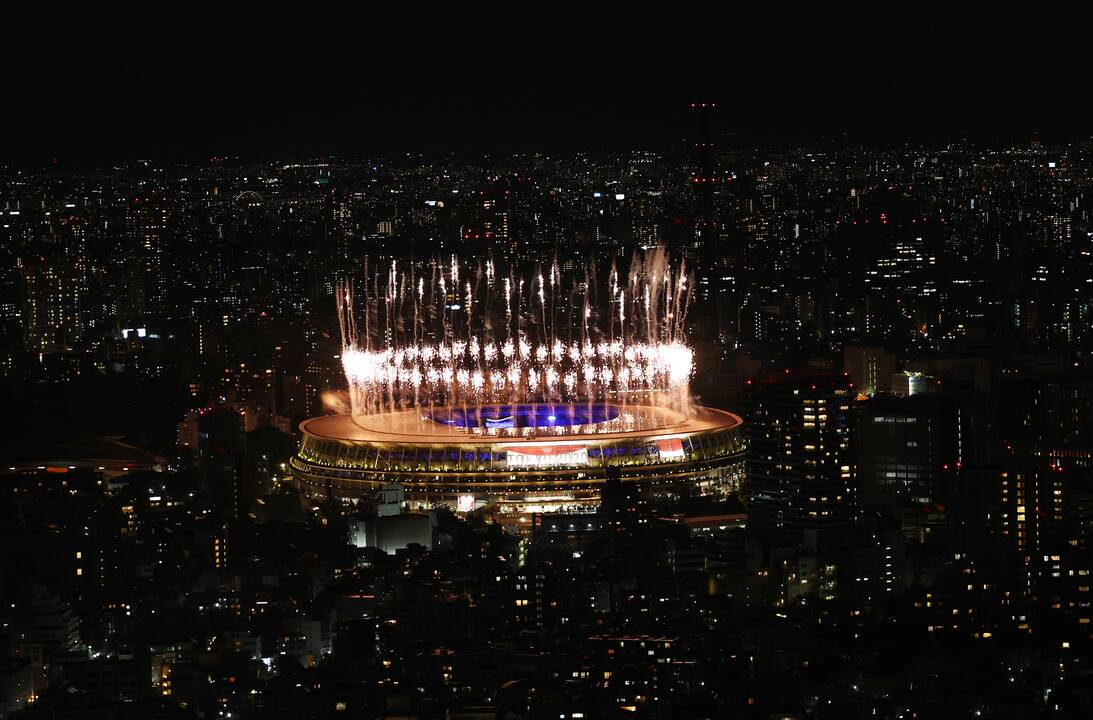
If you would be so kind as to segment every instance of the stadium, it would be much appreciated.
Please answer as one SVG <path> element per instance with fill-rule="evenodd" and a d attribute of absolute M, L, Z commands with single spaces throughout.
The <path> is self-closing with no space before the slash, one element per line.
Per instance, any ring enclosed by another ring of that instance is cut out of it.
<path fill-rule="evenodd" d="M 363 423 L 346 414 L 317 417 L 301 423 L 303 441 L 292 465 L 297 479 L 314 495 L 362 499 L 389 483 L 401 483 L 412 506 L 446 505 L 463 512 L 495 503 L 505 512 L 545 512 L 595 505 L 611 467 L 623 482 L 636 483 L 647 493 L 668 495 L 690 493 L 723 495 L 736 494 L 742 477 L 744 445 L 738 416 L 719 410 L 697 407 L 689 415 L 652 406 L 583 405 L 495 406 L 446 411 L 423 423 L 414 409 L 384 417 L 381 422 Z M 504 432 L 531 427 L 533 432 Z M 533 424 L 542 420 L 542 432 Z M 628 423 L 641 429 L 627 429 Z"/>
<path fill-rule="evenodd" d="M 598 292 L 594 266 L 566 287 L 556 265 L 527 279 L 498 271 L 490 260 L 468 268 L 455 257 L 401 270 L 395 262 L 358 285 L 340 284 L 336 294 L 350 412 L 304 420 L 300 450 L 291 462 L 295 477 L 309 496 L 365 499 L 391 483 L 401 486 L 411 507 L 449 506 L 463 512 L 491 505 L 503 512 L 539 512 L 593 508 L 608 477 L 638 486 L 643 493 L 670 495 L 737 493 L 743 474 L 744 443 L 739 416 L 694 404 L 689 393 L 694 354 L 683 338 L 691 281 L 682 269 L 674 272 L 661 251 L 635 256 L 625 277 L 612 264 L 604 290 Z"/>

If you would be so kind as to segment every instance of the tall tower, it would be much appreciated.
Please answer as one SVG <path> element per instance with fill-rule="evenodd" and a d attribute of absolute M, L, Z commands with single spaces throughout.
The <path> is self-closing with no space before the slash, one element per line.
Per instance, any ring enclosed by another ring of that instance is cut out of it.
<path fill-rule="evenodd" d="M 725 177 L 718 168 L 715 138 L 716 103 L 709 101 L 691 102 L 691 121 L 693 137 L 690 150 L 692 172 L 689 179 L 692 191 L 693 229 L 692 247 L 698 275 L 697 298 L 712 311 L 705 321 L 706 332 L 721 339 L 740 333 L 740 310 L 736 293 L 736 276 L 739 262 L 731 256 L 722 238 L 722 227 L 715 201 L 722 188 Z"/>
<path fill-rule="evenodd" d="M 126 211 L 126 228 L 129 243 L 127 263 L 129 282 L 127 302 L 123 322 L 135 325 L 146 324 L 149 318 L 158 318 L 165 314 L 167 284 L 164 263 L 170 212 L 167 201 L 160 197 L 136 197 Z"/>
<path fill-rule="evenodd" d="M 694 220 L 694 238 L 696 250 L 707 264 L 719 255 L 718 234 L 714 219 L 714 186 L 718 179 L 714 162 L 713 117 L 716 110 L 716 103 L 705 101 L 691 102 L 694 138 L 691 147 L 693 170 L 690 179 L 693 188 L 695 213 Z"/>

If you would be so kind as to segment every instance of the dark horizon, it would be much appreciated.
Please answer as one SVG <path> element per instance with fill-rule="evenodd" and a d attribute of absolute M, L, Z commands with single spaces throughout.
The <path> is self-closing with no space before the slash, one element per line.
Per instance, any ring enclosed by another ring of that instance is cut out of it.
<path fill-rule="evenodd" d="M 1044 6 L 936 9 L 931 13 L 836 11 L 689 7 L 636 17 L 620 8 L 576 8 L 553 14 L 545 4 L 525 8 L 444 6 L 417 12 L 397 6 L 344 7 L 322 3 L 301 15 L 251 5 L 181 11 L 139 4 L 35 10 L 11 22 L 15 37 L 6 47 L 8 115 L 0 161 L 35 164 L 143 159 L 182 161 L 229 155 L 251 157 L 366 156 L 418 151 L 463 154 L 675 147 L 692 131 L 686 111 L 694 100 L 712 100 L 721 106 L 714 132 L 744 147 L 824 144 L 835 138 L 853 144 L 886 146 L 967 139 L 978 143 L 1063 142 L 1088 137 L 1082 84 L 1080 21 Z"/>

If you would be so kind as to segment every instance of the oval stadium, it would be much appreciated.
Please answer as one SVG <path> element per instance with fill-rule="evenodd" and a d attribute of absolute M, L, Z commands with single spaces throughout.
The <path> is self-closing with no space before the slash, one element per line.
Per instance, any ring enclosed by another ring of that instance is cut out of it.
<path fill-rule="evenodd" d="M 462 406 L 428 410 L 420 408 L 369 416 L 341 414 L 313 418 L 301 423 L 302 442 L 291 468 L 304 490 L 312 496 L 348 499 L 366 498 L 393 482 L 402 486 L 411 507 L 447 506 L 464 512 L 494 504 L 503 512 L 543 512 L 591 507 L 597 504 L 603 482 L 612 475 L 650 495 L 736 494 L 743 474 L 744 444 L 739 416 L 720 410 L 695 406 L 687 412 L 651 405 L 580 403 Z"/>

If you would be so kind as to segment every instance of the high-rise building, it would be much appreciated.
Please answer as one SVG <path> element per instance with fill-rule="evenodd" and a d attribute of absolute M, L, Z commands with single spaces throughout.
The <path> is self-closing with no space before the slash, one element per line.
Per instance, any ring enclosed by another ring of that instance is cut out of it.
<path fill-rule="evenodd" d="M 1064 506 L 1066 492 L 1066 473 L 1062 467 L 1043 463 L 1009 463 L 998 475 L 1001 513 L 1000 523 L 1003 539 L 1007 546 L 1018 553 L 1026 562 L 1030 562 L 1045 551 L 1057 550 L 1063 542 Z"/>
<path fill-rule="evenodd" d="M 32 354 L 68 350 L 83 334 L 82 294 L 84 283 L 82 263 L 59 247 L 43 246 L 40 254 L 30 254 L 18 260 L 22 286 L 22 313 L 25 348 Z"/>
<path fill-rule="evenodd" d="M 716 103 L 705 101 L 691 103 L 691 111 L 694 117 L 693 162 L 693 170 L 691 180 L 695 196 L 695 245 L 698 250 L 715 256 L 720 254 L 716 245 L 719 236 L 713 224 L 713 207 L 714 187 L 717 180 L 714 165 L 714 148 L 712 128 L 712 116 L 716 110 Z"/>
<path fill-rule="evenodd" d="M 511 217 L 511 195 L 509 191 L 484 192 L 465 208 L 465 222 L 461 229 L 461 241 L 471 247 L 499 248 L 503 257 L 510 257 L 517 247 L 513 241 Z"/>
<path fill-rule="evenodd" d="M 857 345 L 848 345 L 844 347 L 843 356 L 844 369 L 859 392 L 870 396 L 880 392 L 890 391 L 891 376 L 895 371 L 895 356 L 883 348 Z"/>
<path fill-rule="evenodd" d="M 127 306 L 118 308 L 123 324 L 135 327 L 147 324 L 148 317 L 161 315 L 165 308 L 167 282 L 164 263 L 170 214 L 168 202 L 161 198 L 136 197 L 128 206 L 126 214 L 126 228 L 130 249 L 127 268 L 129 275 Z"/>
<path fill-rule="evenodd" d="M 894 290 L 904 293 L 924 293 L 928 295 L 935 292 L 933 278 L 924 272 L 936 264 L 936 257 L 922 236 L 909 237 L 896 233 L 881 233 L 874 245 L 877 253 L 874 267 L 866 271 L 865 283 L 875 290 Z M 888 220 L 882 212 L 881 221 L 884 225 Z"/>
<path fill-rule="evenodd" d="M 892 505 L 931 505 L 942 501 L 946 474 L 956 471 L 961 461 L 961 430 L 957 406 L 940 395 L 917 395 L 909 398 L 882 397 L 874 398 L 864 405 L 859 420 L 860 473 L 863 504 Z"/>
<path fill-rule="evenodd" d="M 802 371 L 785 371 L 753 380 L 745 390 L 746 432 L 749 440 L 747 494 L 750 527 L 761 533 L 784 531 L 793 534 L 806 530 L 844 529 L 854 523 L 858 510 L 857 459 L 853 445 L 855 428 L 854 407 L 855 388 L 845 376 Z"/>
<path fill-rule="evenodd" d="M 1067 468 L 1087 470 L 1093 468 L 1093 378 L 1087 373 L 1056 372 L 1054 376 L 1046 377 L 1032 372 L 1001 378 L 998 394 L 1000 405 L 1004 403 L 1005 410 L 996 420 L 1000 436 L 1007 444 L 1028 455 L 1045 459 Z"/>

